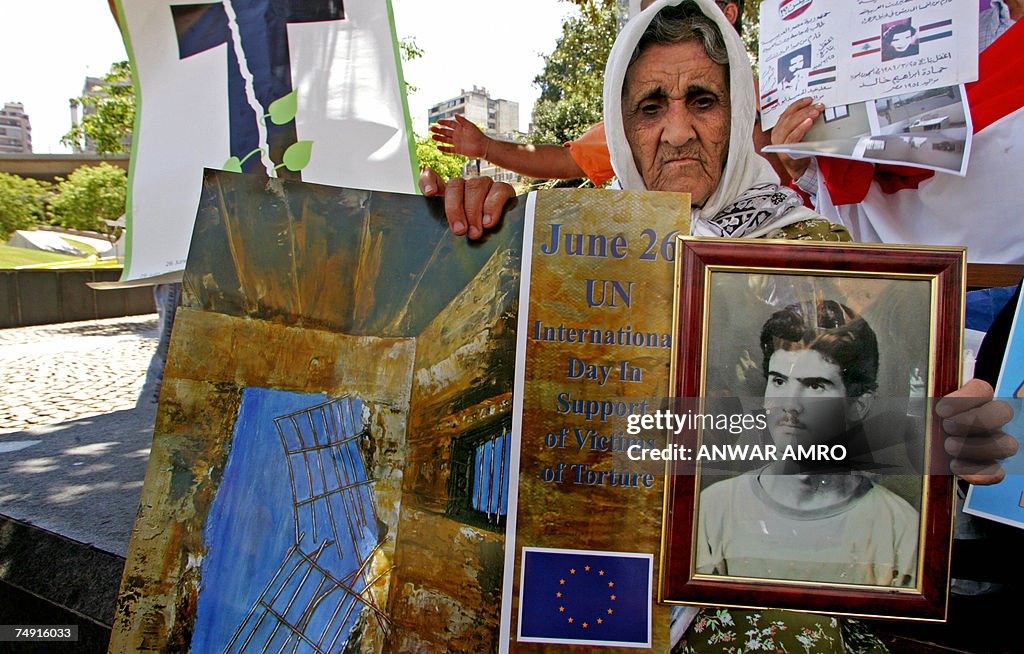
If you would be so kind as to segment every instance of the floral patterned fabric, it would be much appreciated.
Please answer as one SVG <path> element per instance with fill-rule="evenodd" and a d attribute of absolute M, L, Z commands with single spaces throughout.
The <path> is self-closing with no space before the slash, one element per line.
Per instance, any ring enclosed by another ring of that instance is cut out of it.
<path fill-rule="evenodd" d="M 840 225 L 832 223 L 822 218 L 801 221 L 777 229 L 765 235 L 764 238 L 842 242 L 852 242 L 852 237 L 846 228 Z"/>
<path fill-rule="evenodd" d="M 816 215 L 804 206 L 802 197 L 792 189 L 770 182 L 755 185 L 743 191 L 734 201 L 723 208 L 711 218 L 697 218 L 692 230 L 695 235 L 725 237 L 761 236 L 766 232 L 773 231 L 771 225 L 776 224 L 788 225 L 813 220 Z"/>
<path fill-rule="evenodd" d="M 718 608 L 704 608 L 698 613 L 683 639 L 673 650 L 673 654 L 704 654 L 708 653 L 739 654 L 758 652 L 777 654 L 885 654 L 888 650 L 880 640 L 871 634 L 863 624 L 855 620 L 815 614 L 776 610 L 745 610 Z"/>

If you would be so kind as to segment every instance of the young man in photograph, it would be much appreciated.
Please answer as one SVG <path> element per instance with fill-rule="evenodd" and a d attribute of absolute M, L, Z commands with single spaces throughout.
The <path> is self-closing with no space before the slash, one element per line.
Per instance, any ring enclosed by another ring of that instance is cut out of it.
<path fill-rule="evenodd" d="M 775 460 L 760 469 L 712 484 L 700 494 L 696 562 L 697 572 L 732 576 L 880 586 L 910 586 L 915 581 L 920 515 L 908 502 L 842 461 L 821 460 L 819 450 L 844 453 L 848 460 L 868 451 L 862 424 L 870 411 L 877 387 L 879 358 L 876 334 L 864 319 L 839 302 L 824 300 L 793 305 L 773 314 L 762 327 L 760 342 L 766 381 L 764 401 L 769 434 L 775 446 Z"/>

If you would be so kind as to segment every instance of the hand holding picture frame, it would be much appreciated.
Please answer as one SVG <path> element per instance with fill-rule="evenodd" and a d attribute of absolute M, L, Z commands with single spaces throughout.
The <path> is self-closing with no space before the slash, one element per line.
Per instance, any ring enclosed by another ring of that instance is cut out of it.
<path fill-rule="evenodd" d="M 744 430 L 698 428 L 682 431 L 673 442 L 691 457 L 669 463 L 660 588 L 661 601 L 722 606 L 787 608 L 865 616 L 944 620 L 947 606 L 953 491 L 939 421 L 933 420 L 925 398 L 945 395 L 958 387 L 965 263 L 963 249 L 680 237 L 678 246 L 672 381 L 677 413 L 691 406 L 701 415 L 740 415 L 754 418 Z"/>

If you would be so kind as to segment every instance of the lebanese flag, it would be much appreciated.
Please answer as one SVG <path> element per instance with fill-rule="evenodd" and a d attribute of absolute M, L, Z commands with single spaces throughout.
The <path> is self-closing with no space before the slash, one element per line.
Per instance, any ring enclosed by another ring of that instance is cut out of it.
<path fill-rule="evenodd" d="M 979 81 L 965 85 L 975 133 L 967 176 L 939 175 L 919 168 L 819 157 L 819 212 L 848 226 L 855 240 L 867 242 L 967 245 L 969 262 L 1024 263 L 1024 222 L 1020 218 L 1019 192 L 1024 168 L 1024 77 L 1020 73 L 1024 59 L 1024 21 L 1019 21 L 979 55 Z"/>

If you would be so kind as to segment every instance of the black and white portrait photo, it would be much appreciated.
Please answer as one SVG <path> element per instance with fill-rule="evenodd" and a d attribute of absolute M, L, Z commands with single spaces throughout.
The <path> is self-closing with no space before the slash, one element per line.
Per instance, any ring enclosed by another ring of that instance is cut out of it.
<path fill-rule="evenodd" d="M 882 25 L 881 60 L 885 61 L 919 55 L 918 29 L 913 26 L 911 17 Z"/>
<path fill-rule="evenodd" d="M 807 44 L 779 58 L 777 62 L 779 86 L 786 91 L 801 92 L 807 88 L 808 74 L 811 68 L 811 46 Z"/>
<path fill-rule="evenodd" d="M 745 412 L 762 412 L 765 429 L 739 436 L 725 435 L 732 443 L 752 445 L 761 456 L 750 456 L 724 471 L 705 466 L 698 501 L 694 561 L 696 574 L 760 579 L 892 587 L 914 586 L 918 564 L 921 492 L 920 457 L 923 422 L 909 413 L 910 385 L 927 373 L 928 323 L 903 320 L 904 312 L 918 306 L 921 316 L 927 313 L 929 285 L 915 281 L 717 273 L 711 277 L 708 332 L 707 394 L 741 403 Z"/>

